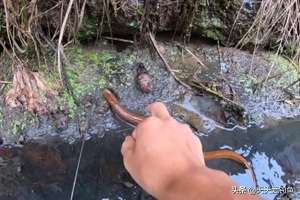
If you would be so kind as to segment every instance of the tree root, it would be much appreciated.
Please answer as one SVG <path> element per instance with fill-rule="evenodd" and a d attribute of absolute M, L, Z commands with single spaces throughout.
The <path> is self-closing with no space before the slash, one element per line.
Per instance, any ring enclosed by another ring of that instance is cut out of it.
<path fill-rule="evenodd" d="M 46 106 L 49 102 L 54 97 L 56 93 L 54 91 L 47 87 L 41 76 L 36 72 L 32 72 L 25 68 L 23 64 L 19 64 L 14 74 L 13 80 L 12 87 L 6 94 L 5 101 L 8 106 L 13 108 L 18 107 L 22 107 L 32 112 L 43 114 L 48 112 L 47 106 Z"/>

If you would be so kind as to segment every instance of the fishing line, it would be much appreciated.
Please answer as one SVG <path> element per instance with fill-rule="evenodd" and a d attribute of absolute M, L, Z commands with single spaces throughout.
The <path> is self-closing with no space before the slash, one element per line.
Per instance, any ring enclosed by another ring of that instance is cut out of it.
<path fill-rule="evenodd" d="M 78 131 L 81 136 L 81 145 L 78 160 L 76 169 L 73 182 L 72 189 L 70 197 L 70 200 L 73 200 L 74 195 L 77 181 L 79 172 L 79 170 L 81 162 L 84 149 L 85 145 L 85 133 L 82 134 L 80 126 L 80 121 L 78 112 L 77 113 L 76 117 L 77 119 L 77 127 Z M 98 86 L 95 91 L 95 95 L 96 99 L 93 104 L 89 113 L 89 115 L 87 119 L 88 126 L 87 130 L 89 129 L 90 125 L 90 121 L 91 117 L 94 112 L 96 105 L 99 100 L 100 96 L 100 92 Z M 76 107 L 79 108 L 79 104 L 78 107 Z M 77 108 L 77 111 L 79 110 Z"/>
<path fill-rule="evenodd" d="M 85 144 L 85 140 L 84 135 L 82 135 L 82 139 L 80 152 L 79 155 L 76 169 L 74 177 L 72 189 L 71 193 L 70 200 L 73 200 L 75 190 L 77 181 L 78 175 L 79 170 L 82 156 Z"/>

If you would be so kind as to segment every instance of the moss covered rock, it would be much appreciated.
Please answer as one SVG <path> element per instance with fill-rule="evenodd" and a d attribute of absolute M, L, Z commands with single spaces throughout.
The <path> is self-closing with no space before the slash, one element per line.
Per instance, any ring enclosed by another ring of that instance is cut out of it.
<path fill-rule="evenodd" d="M 223 0 L 219 1 L 201 1 L 199 8 L 197 11 L 193 25 L 194 26 L 193 31 L 196 33 L 200 34 L 205 38 L 209 38 L 214 40 L 218 40 L 222 42 L 230 41 L 234 43 L 241 39 L 251 25 L 255 16 L 257 8 L 251 1 L 233 0 Z"/>
<path fill-rule="evenodd" d="M 208 1 L 204 0 L 198 1 L 186 1 L 175 3 L 167 3 L 163 0 L 151 1 L 148 6 L 144 5 L 142 1 L 132 1 L 130 0 L 122 1 L 122 6 L 112 0 L 109 6 L 105 5 L 101 0 L 90 0 L 87 4 L 87 9 L 85 23 L 80 34 L 80 38 L 94 36 L 100 33 L 107 33 L 111 32 L 117 34 L 126 35 L 142 31 L 144 28 L 159 32 L 166 31 L 173 31 L 185 33 L 187 29 L 192 27 L 191 31 L 203 37 L 224 42 L 229 39 L 236 43 L 246 32 L 252 23 L 256 13 L 257 7 L 252 1 L 234 0 Z M 234 29 L 232 24 L 235 24 Z M 237 15 L 238 19 L 236 20 Z"/>

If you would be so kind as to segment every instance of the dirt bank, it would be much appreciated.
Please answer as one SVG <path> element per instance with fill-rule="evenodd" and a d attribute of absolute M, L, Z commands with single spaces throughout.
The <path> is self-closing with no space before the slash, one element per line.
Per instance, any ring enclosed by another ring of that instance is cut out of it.
<path fill-rule="evenodd" d="M 245 128 L 250 124 L 256 124 L 260 126 L 268 126 L 283 118 L 293 118 L 299 115 L 299 103 L 296 99 L 298 84 L 290 85 L 299 78 L 297 70 L 292 63 L 285 59 L 268 53 L 261 52 L 254 59 L 249 52 L 226 48 L 220 48 L 198 41 L 193 41 L 193 45 L 186 47 L 193 52 L 194 56 L 174 43 L 158 42 L 167 60 L 173 68 L 176 76 L 184 81 L 192 78 L 201 83 L 210 85 L 205 86 L 218 94 L 217 96 L 210 91 L 204 91 L 196 88 L 188 89 L 174 80 L 155 50 L 150 48 L 129 46 L 118 51 L 104 40 L 93 46 L 73 46 L 67 50 L 71 65 L 66 66 L 67 75 L 79 105 L 75 104 L 74 100 L 64 88 L 59 87 L 59 76 L 51 71 L 52 63 L 44 67 L 43 74 L 50 86 L 59 92 L 54 105 L 48 105 L 49 113 L 42 116 L 35 115 L 21 109 L 10 109 L 2 104 L 0 112 L 0 134 L 5 143 L 23 142 L 49 135 L 59 135 L 70 142 L 76 141 L 80 136 L 78 129 L 91 135 L 97 135 L 102 136 L 103 130 L 120 127 L 120 121 L 113 116 L 101 94 L 104 88 L 112 88 L 119 97 L 122 103 L 135 112 L 142 114 L 147 114 L 145 108 L 149 104 L 155 101 L 162 101 L 167 104 L 174 116 L 183 121 L 188 123 L 197 131 L 211 132 L 202 126 L 204 117 L 213 131 L 218 126 L 233 128 L 237 125 L 241 128 Z M 140 91 L 136 83 L 137 63 L 143 62 L 153 80 L 154 89 L 149 95 Z M 243 110 L 237 109 L 236 105 L 242 106 Z M 203 65 L 198 64 L 197 59 L 202 61 Z M 79 124 L 75 119 L 79 115 Z M 8 84 L 6 90 L 10 89 Z M 289 92 L 285 91 L 287 87 Z"/>

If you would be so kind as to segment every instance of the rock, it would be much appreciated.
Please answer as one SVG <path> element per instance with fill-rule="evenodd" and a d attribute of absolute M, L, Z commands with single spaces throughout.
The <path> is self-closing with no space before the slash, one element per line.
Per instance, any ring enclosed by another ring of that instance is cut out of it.
<path fill-rule="evenodd" d="M 149 93 L 153 91 L 153 78 L 148 72 L 145 67 L 142 63 L 137 63 L 137 76 L 136 78 L 137 84 L 140 90 L 145 93 Z"/>
<path fill-rule="evenodd" d="M 80 130 L 83 134 L 84 133 L 88 130 L 89 126 L 88 122 L 85 120 L 84 120 L 80 122 Z"/>
<path fill-rule="evenodd" d="M 56 113 L 55 115 L 54 113 L 53 119 L 54 117 L 54 122 L 57 129 L 61 131 L 67 129 L 68 127 L 68 120 L 69 122 L 68 116 L 62 113 Z"/>
<path fill-rule="evenodd" d="M 152 1 L 148 9 L 151 20 L 151 24 L 149 27 L 155 28 L 157 32 L 171 31 L 175 31 L 178 33 L 186 32 L 185 28 L 190 28 L 193 33 L 215 40 L 216 40 L 226 43 L 231 32 L 230 40 L 235 43 L 241 39 L 253 22 L 257 11 L 260 5 L 253 1 L 233 0 L 207 1 L 196 1 L 197 6 L 193 1 L 180 1 L 176 3 L 167 3 L 162 0 Z M 115 9 L 118 5 L 116 4 L 111 7 L 115 8 L 111 10 L 111 24 L 112 32 L 117 34 L 126 35 L 139 32 L 142 25 L 145 26 L 140 12 L 141 9 L 144 13 L 145 7 L 144 2 L 138 1 L 126 0 L 122 2 L 122 9 Z M 102 14 L 103 3 L 99 0 L 89 0 L 87 3 L 86 21 L 82 29 L 82 34 L 90 33 L 91 34 L 97 34 L 97 20 Z M 103 32 L 109 33 L 109 27 L 104 27 Z M 196 12 L 193 20 L 190 19 L 192 12 Z M 235 28 L 231 31 L 232 25 L 235 24 Z M 236 21 L 236 17 L 239 12 L 239 18 Z M 190 27 L 187 26 L 191 23 Z"/>

